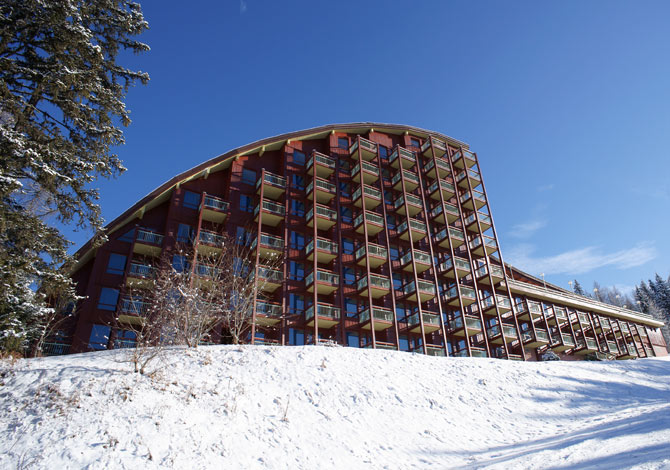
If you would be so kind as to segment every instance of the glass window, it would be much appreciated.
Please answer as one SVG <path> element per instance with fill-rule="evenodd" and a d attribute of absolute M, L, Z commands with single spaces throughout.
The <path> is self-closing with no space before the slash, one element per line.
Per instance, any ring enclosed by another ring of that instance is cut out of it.
<path fill-rule="evenodd" d="M 342 170 L 349 172 L 351 168 L 351 165 L 349 160 L 348 158 L 346 159 L 339 159 L 339 169 Z"/>
<path fill-rule="evenodd" d="M 348 267 L 344 267 L 343 270 L 343 274 L 344 284 L 347 285 L 353 285 L 356 283 L 356 279 L 355 270 L 352 268 Z"/>
<path fill-rule="evenodd" d="M 257 176 L 255 171 L 250 169 L 243 169 L 242 172 L 242 177 L 241 179 L 242 183 L 254 186 L 256 184 Z"/>
<path fill-rule="evenodd" d="M 305 244 L 305 236 L 300 233 L 291 231 L 289 238 L 289 248 L 296 249 L 300 250 L 304 248 Z"/>
<path fill-rule="evenodd" d="M 390 252 L 390 257 L 392 261 L 397 261 L 399 258 L 399 252 L 398 247 L 394 246 L 390 246 L 389 248 Z"/>
<path fill-rule="evenodd" d="M 295 200 L 291 200 L 291 214 L 302 217 L 304 217 L 305 213 L 305 206 L 303 202 L 298 200 L 293 199 Z"/>
<path fill-rule="evenodd" d="M 350 347 L 358 348 L 360 343 L 359 342 L 359 337 L 357 333 L 349 332 L 347 332 L 347 346 Z"/>
<path fill-rule="evenodd" d="M 304 190 L 305 189 L 304 178 L 302 175 L 292 174 L 294 175 L 291 175 L 292 186 L 300 190 Z"/>
<path fill-rule="evenodd" d="M 338 147 L 342 149 L 348 149 L 349 147 L 349 139 L 346 137 L 339 137 L 338 140 Z"/>
<path fill-rule="evenodd" d="M 409 351 L 409 342 L 407 336 L 400 336 L 399 339 L 399 349 L 402 351 Z"/>
<path fill-rule="evenodd" d="M 110 333 L 111 330 L 109 326 L 104 325 L 94 324 L 92 327 L 89 339 L 89 343 L 88 345 L 89 349 L 98 350 L 102 350 L 107 349 L 107 345 Z"/>
<path fill-rule="evenodd" d="M 291 293 L 289 296 L 289 315 L 303 314 L 305 307 L 305 301 L 303 296 Z"/>
<path fill-rule="evenodd" d="M 353 212 L 351 208 L 342 206 L 340 209 L 340 213 L 342 222 L 347 223 L 351 223 L 353 219 Z"/>
<path fill-rule="evenodd" d="M 410 146 L 416 147 L 420 147 L 420 142 L 419 140 L 415 138 L 411 138 L 410 141 Z"/>
<path fill-rule="evenodd" d="M 187 224 L 182 224 L 180 223 L 178 227 L 177 238 L 176 236 L 178 242 L 188 243 L 193 240 L 193 227 Z"/>
<path fill-rule="evenodd" d="M 253 212 L 254 209 L 253 204 L 253 200 L 251 196 L 243 194 L 240 194 L 240 209 L 244 211 L 251 212 Z"/>
<path fill-rule="evenodd" d="M 174 254 L 172 260 L 172 267 L 178 272 L 184 272 L 188 267 L 188 263 L 185 256 L 183 255 Z"/>
<path fill-rule="evenodd" d="M 395 291 L 400 290 L 400 289 L 403 285 L 403 280 L 401 275 L 397 273 L 393 273 L 393 284 Z"/>
<path fill-rule="evenodd" d="M 303 264 L 294 261 L 290 261 L 289 266 L 289 279 L 301 281 L 304 279 L 305 268 Z"/>
<path fill-rule="evenodd" d="M 112 311 L 116 310 L 116 305 L 118 300 L 119 292 L 117 289 L 103 287 L 100 292 L 99 301 L 97 307 L 100 309 Z"/>
<path fill-rule="evenodd" d="M 387 159 L 388 157 L 388 148 L 384 146 L 380 145 L 378 145 L 379 153 L 381 158 L 383 159 Z"/>
<path fill-rule="evenodd" d="M 393 230 L 397 229 L 396 228 L 396 220 L 394 216 L 389 214 L 387 214 L 386 222 L 387 222 L 388 229 Z"/>
<path fill-rule="evenodd" d="M 185 191 L 184 196 L 183 202 L 183 206 L 189 208 L 194 209 L 198 209 L 199 207 L 201 197 L 200 194 L 190 191 Z"/>
<path fill-rule="evenodd" d="M 135 230 L 134 228 L 124 234 L 120 237 L 119 236 L 118 240 L 126 242 L 131 243 L 134 241 L 135 235 Z"/>
<path fill-rule="evenodd" d="M 355 248 L 353 240 L 347 238 L 343 238 L 345 239 L 342 239 L 342 246 L 343 254 L 350 254 L 348 255 L 354 254 Z"/>
<path fill-rule="evenodd" d="M 305 343 L 305 335 L 303 330 L 299 330 L 291 328 L 289 330 L 289 345 L 304 345 Z"/>
<path fill-rule="evenodd" d="M 304 153 L 300 151 L 294 150 L 293 155 L 293 163 L 297 164 L 298 165 L 304 165 L 305 163 L 306 158 L 305 153 Z"/>
<path fill-rule="evenodd" d="M 134 348 L 136 345 L 136 334 L 134 331 L 126 330 L 117 330 L 116 337 L 114 343 L 114 349 L 127 348 Z"/>
<path fill-rule="evenodd" d="M 125 271 L 126 261 L 126 257 L 127 256 L 115 253 L 111 253 L 109 259 L 107 269 L 107 273 L 118 275 L 123 275 Z"/>
<path fill-rule="evenodd" d="M 340 182 L 339 185 L 341 196 L 348 197 L 350 197 L 350 185 L 344 182 Z"/>
<path fill-rule="evenodd" d="M 358 312 L 358 307 L 357 303 L 353 300 L 349 298 L 345 298 L 345 310 L 347 317 L 353 317 L 357 316 Z"/>
<path fill-rule="evenodd" d="M 243 227 L 242 226 L 238 226 L 236 230 L 236 240 L 237 244 L 244 245 L 248 245 L 252 242 L 251 241 L 252 234 Z"/>

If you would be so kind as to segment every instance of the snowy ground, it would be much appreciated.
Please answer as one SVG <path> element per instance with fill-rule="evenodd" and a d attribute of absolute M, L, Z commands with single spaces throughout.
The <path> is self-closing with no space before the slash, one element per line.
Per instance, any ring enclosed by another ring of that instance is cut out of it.
<path fill-rule="evenodd" d="M 653 359 L 605 363 L 581 362 L 521 363 L 498 360 L 430 357 L 397 352 L 318 347 L 287 347 L 283 348 L 215 346 L 172 351 L 152 377 L 134 374 L 122 351 L 116 351 L 3 363 L 0 384 L 0 469 L 143 468 L 261 468 L 284 469 L 434 468 L 567 469 L 625 468 L 670 469 L 670 360 Z"/>

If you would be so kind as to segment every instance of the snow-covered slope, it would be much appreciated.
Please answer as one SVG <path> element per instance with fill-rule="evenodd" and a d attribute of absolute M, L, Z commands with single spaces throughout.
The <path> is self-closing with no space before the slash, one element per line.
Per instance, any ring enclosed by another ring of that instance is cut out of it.
<path fill-rule="evenodd" d="M 0 389 L 0 468 L 134 468 L 274 468 L 278 469 L 357 468 L 451 468 L 458 467 L 516 469 L 544 468 L 670 468 L 670 361 L 657 359 L 605 363 L 579 362 L 524 363 L 482 359 L 441 358 L 397 352 L 318 347 L 287 347 L 283 348 L 215 346 L 189 350 L 172 350 L 152 376 L 134 374 L 122 351 L 96 353 L 4 363 Z"/>

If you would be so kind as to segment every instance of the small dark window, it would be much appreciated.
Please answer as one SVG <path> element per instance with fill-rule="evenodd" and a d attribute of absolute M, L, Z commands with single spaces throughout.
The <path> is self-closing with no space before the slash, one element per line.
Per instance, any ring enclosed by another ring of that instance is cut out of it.
<path fill-rule="evenodd" d="M 290 232 L 289 243 L 290 248 L 294 249 L 298 249 L 300 250 L 304 248 L 305 244 L 305 239 L 304 235 L 297 232 Z"/>
<path fill-rule="evenodd" d="M 172 267 L 178 272 L 184 272 L 188 267 L 188 263 L 185 256 L 181 255 L 175 254 L 172 259 Z"/>
<path fill-rule="evenodd" d="M 352 217 L 353 213 L 351 208 L 347 207 L 341 207 L 340 211 L 341 213 L 341 219 L 343 223 L 351 223 L 352 221 Z"/>
<path fill-rule="evenodd" d="M 179 224 L 178 228 L 177 237 L 177 241 L 184 243 L 188 243 L 192 241 L 193 237 L 193 227 L 187 224 Z"/>
<path fill-rule="evenodd" d="M 97 307 L 100 309 L 112 311 L 116 310 L 116 306 L 118 299 L 119 293 L 120 292 L 116 289 L 104 287 L 101 290 Z"/>
<path fill-rule="evenodd" d="M 303 330 L 299 330 L 291 328 L 289 330 L 289 344 L 292 345 L 304 345 L 305 343 L 305 335 Z"/>
<path fill-rule="evenodd" d="M 300 151 L 294 150 L 293 155 L 293 163 L 294 163 L 298 165 L 304 165 L 305 163 L 306 157 L 304 153 Z"/>
<path fill-rule="evenodd" d="M 193 192 L 189 191 L 185 191 L 183 203 L 183 206 L 192 209 L 198 209 L 200 202 L 200 198 L 201 200 L 200 194 Z"/>
<path fill-rule="evenodd" d="M 125 271 L 126 261 L 126 257 L 127 256 L 115 253 L 111 253 L 109 259 L 107 269 L 107 273 L 118 275 L 123 275 Z"/>
<path fill-rule="evenodd" d="M 291 178 L 292 182 L 292 186 L 300 190 L 304 190 L 305 188 L 305 181 L 303 176 L 301 175 L 293 174 Z"/>
<path fill-rule="evenodd" d="M 387 159 L 388 157 L 388 148 L 384 146 L 380 145 L 378 145 L 380 157 L 383 159 Z"/>
<path fill-rule="evenodd" d="M 416 147 L 420 147 L 420 141 L 418 139 L 412 138 L 410 140 L 410 146 Z"/>
<path fill-rule="evenodd" d="M 136 332 L 129 330 L 118 330 L 114 343 L 114 349 L 129 348 L 134 348 L 136 345 Z"/>
<path fill-rule="evenodd" d="M 359 335 L 356 333 L 351 332 L 347 332 L 347 346 L 350 347 L 358 348 L 359 346 Z"/>
<path fill-rule="evenodd" d="M 237 229 L 236 234 L 236 238 L 237 244 L 248 246 L 251 242 L 251 233 L 241 226 L 238 226 Z"/>
<path fill-rule="evenodd" d="M 289 266 L 289 279 L 301 281 L 304 280 L 304 275 L 305 269 L 303 264 L 294 261 L 290 261 Z"/>
<path fill-rule="evenodd" d="M 291 200 L 291 212 L 292 214 L 297 216 L 304 217 L 305 213 L 305 206 L 303 202 L 298 200 Z"/>
<path fill-rule="evenodd" d="M 253 199 L 249 196 L 244 194 L 240 194 L 240 209 L 244 211 L 251 212 L 253 212 Z"/>
<path fill-rule="evenodd" d="M 342 240 L 342 246 L 343 254 L 354 254 L 354 249 L 355 251 L 353 240 L 346 238 Z"/>
<path fill-rule="evenodd" d="M 255 185 L 256 183 L 257 176 L 255 171 L 253 170 L 247 169 L 243 169 L 242 172 L 242 183 L 250 185 Z"/>
<path fill-rule="evenodd" d="M 109 326 L 103 325 L 94 324 L 91 330 L 89 341 L 89 349 L 98 350 L 102 350 L 107 349 L 107 345 L 109 338 L 110 332 L 111 330 Z"/>
<path fill-rule="evenodd" d="M 342 149 L 348 149 L 349 147 L 349 139 L 345 137 L 342 137 L 338 138 L 338 147 Z"/>

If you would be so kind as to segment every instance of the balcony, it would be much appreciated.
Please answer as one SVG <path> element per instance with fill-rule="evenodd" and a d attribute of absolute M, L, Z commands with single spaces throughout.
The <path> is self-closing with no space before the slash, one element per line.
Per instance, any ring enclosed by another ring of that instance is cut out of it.
<path fill-rule="evenodd" d="M 491 237 L 478 235 L 469 242 L 470 248 L 474 254 L 480 256 L 484 256 L 484 249 L 489 255 L 497 251 L 497 245 L 496 241 Z"/>
<path fill-rule="evenodd" d="M 317 269 L 316 282 L 317 294 L 327 295 L 332 294 L 339 286 L 339 275 L 331 271 Z M 314 292 L 314 272 L 312 272 L 306 276 L 305 283 L 309 292 Z"/>
<path fill-rule="evenodd" d="M 363 204 L 361 200 L 364 199 L 365 209 L 372 209 L 380 205 L 382 201 L 382 195 L 381 191 L 371 186 L 363 185 L 361 190 L 360 185 L 354 192 L 352 196 L 352 200 L 354 201 L 354 205 L 360 208 Z M 363 194 L 363 197 L 360 196 Z"/>
<path fill-rule="evenodd" d="M 476 161 L 475 157 L 473 153 L 467 150 L 463 149 L 456 152 L 451 158 L 452 162 L 456 168 L 463 169 L 467 166 L 469 168 L 475 165 Z"/>
<path fill-rule="evenodd" d="M 500 294 L 496 294 L 496 303 L 494 303 L 493 296 L 489 296 L 482 299 L 482 306 L 485 313 L 491 314 L 495 313 L 496 305 L 497 303 L 498 311 L 502 314 L 508 312 L 512 310 L 511 302 L 509 298 L 505 296 Z"/>
<path fill-rule="evenodd" d="M 414 153 L 406 149 L 399 146 L 396 146 L 393 151 L 389 157 L 389 162 L 392 167 L 397 168 L 401 165 L 405 169 L 413 168 L 416 164 L 416 157 Z"/>
<path fill-rule="evenodd" d="M 337 212 L 329 207 L 317 204 L 316 207 L 316 220 L 317 228 L 321 230 L 327 230 L 331 228 L 336 223 L 337 219 Z M 309 227 L 314 227 L 314 208 L 311 208 L 306 215 L 307 225 Z"/>
<path fill-rule="evenodd" d="M 329 263 L 338 256 L 338 244 L 322 238 L 318 238 L 316 245 L 317 261 L 320 263 Z M 308 260 L 312 261 L 314 256 L 313 252 L 314 248 L 314 241 L 312 240 L 305 246 L 305 251 Z"/>
<path fill-rule="evenodd" d="M 444 224 L 453 222 L 459 219 L 460 215 L 458 208 L 454 205 L 449 203 L 444 203 L 443 206 L 439 204 L 434 207 L 430 212 L 430 217 L 435 221 Z"/>
<path fill-rule="evenodd" d="M 471 266 L 468 260 L 462 259 L 464 258 L 455 257 L 453 263 L 451 258 L 447 259 L 438 266 L 438 272 L 442 275 L 454 279 L 463 277 L 471 272 Z M 455 271 L 453 270 L 455 265 Z"/>
<path fill-rule="evenodd" d="M 601 333 L 607 334 L 608 333 L 612 330 L 610 322 L 607 318 L 598 317 L 598 320 L 596 324 L 596 332 Z"/>
<path fill-rule="evenodd" d="M 549 336 L 546 330 L 540 329 L 536 329 L 534 336 L 532 330 L 522 332 L 522 339 L 524 346 L 529 347 L 538 347 L 550 344 Z"/>
<path fill-rule="evenodd" d="M 436 288 L 434 283 L 418 279 L 418 297 L 420 302 L 425 302 L 432 299 L 436 297 L 437 293 Z M 403 293 L 406 297 L 406 300 L 416 302 L 417 300 L 417 290 L 414 281 L 411 281 L 403 287 Z"/>
<path fill-rule="evenodd" d="M 283 204 L 279 204 L 270 200 L 263 199 L 262 204 L 256 205 L 254 212 L 255 220 L 258 221 L 258 217 L 261 216 L 261 223 L 267 225 L 275 227 L 284 220 L 285 214 L 285 208 Z"/>
<path fill-rule="evenodd" d="M 479 357 L 484 358 L 488 357 L 487 351 L 485 349 L 472 347 L 470 349 L 471 354 L 469 355 L 467 349 L 463 349 L 453 353 L 452 356 L 456 357 Z"/>
<path fill-rule="evenodd" d="M 368 243 L 367 260 L 371 268 L 377 268 L 388 261 L 388 250 L 383 246 L 371 243 Z M 355 253 L 355 258 L 359 266 L 366 266 L 366 252 L 365 245 L 363 245 L 357 249 Z"/>
<path fill-rule="evenodd" d="M 531 320 L 531 315 L 533 323 L 537 319 L 542 318 L 542 309 L 539 303 L 531 301 L 528 301 L 528 309 L 526 310 L 523 304 L 517 304 L 517 314 L 520 314 L 518 319 L 525 320 Z M 523 307 L 523 309 L 519 307 Z"/>
<path fill-rule="evenodd" d="M 563 344 L 551 345 L 551 349 L 556 352 L 561 352 L 575 347 L 575 343 L 572 335 L 563 333 L 562 332 L 561 336 Z"/>
<path fill-rule="evenodd" d="M 364 184 L 370 184 L 378 181 L 379 177 L 379 170 L 377 166 L 368 162 L 364 161 L 362 162 L 362 166 L 360 162 L 355 165 L 351 170 L 350 175 L 355 182 L 360 183 L 361 175 L 363 179 Z"/>
<path fill-rule="evenodd" d="M 150 265 L 131 261 L 126 279 L 126 283 L 129 287 L 146 288 L 151 287 L 155 272 L 155 268 Z"/>
<path fill-rule="evenodd" d="M 373 298 L 379 298 L 389 293 L 391 289 L 391 283 L 389 278 L 375 274 L 370 274 L 370 289 L 368 289 L 368 284 L 367 275 L 362 276 L 357 283 L 357 288 L 359 292 L 359 295 L 366 297 L 369 295 Z"/>
<path fill-rule="evenodd" d="M 457 248 L 465 243 L 465 238 L 463 232 L 460 230 L 452 227 L 448 227 L 441 230 L 433 237 L 434 241 L 440 246 L 446 248 L 453 246 L 453 248 Z"/>
<path fill-rule="evenodd" d="M 156 257 L 160 256 L 162 249 L 163 235 L 145 229 L 137 228 L 136 231 L 135 241 L 133 247 L 133 252 L 143 255 L 148 256 Z"/>
<path fill-rule="evenodd" d="M 503 344 L 503 335 L 504 337 L 504 342 L 507 343 L 517 340 L 517 332 L 516 327 L 509 325 L 502 324 L 502 335 L 501 333 L 501 329 L 499 324 L 497 324 L 492 326 L 487 329 L 487 335 L 490 342 L 494 344 Z"/>
<path fill-rule="evenodd" d="M 316 313 L 317 323 L 319 328 L 330 328 L 339 323 L 340 315 L 340 309 L 331 305 L 322 303 L 317 303 Z M 314 306 L 312 305 L 305 310 L 305 318 L 307 322 L 307 326 L 314 326 Z"/>
<path fill-rule="evenodd" d="M 365 211 L 365 218 L 362 211 L 354 220 L 355 231 L 360 234 L 364 234 L 366 229 L 367 229 L 368 236 L 372 235 L 376 235 L 384 229 L 384 218 L 376 213 Z"/>
<path fill-rule="evenodd" d="M 373 321 L 370 323 L 370 308 L 366 309 L 359 314 L 359 322 L 363 330 L 371 330 L 371 323 L 374 323 L 374 331 L 383 331 L 393 326 L 394 318 L 393 310 L 380 307 L 372 307 L 372 315 Z"/>
<path fill-rule="evenodd" d="M 280 271 L 262 266 L 258 266 L 257 270 L 258 274 L 258 281 L 257 288 L 262 291 L 269 292 L 274 292 L 282 285 L 284 274 Z"/>
<path fill-rule="evenodd" d="M 424 311 L 421 315 L 421 317 L 423 320 L 423 327 L 424 333 L 428 334 L 440 329 L 440 319 L 438 314 Z M 419 313 L 417 312 L 407 318 L 409 332 L 420 333 L 421 331 L 421 326 Z"/>
<path fill-rule="evenodd" d="M 414 250 L 414 264 L 416 267 L 416 272 L 421 273 L 429 269 L 432 265 L 432 260 L 429 253 L 422 251 Z M 408 251 L 407 253 L 403 255 L 400 259 L 400 266 L 402 266 L 404 270 L 409 272 L 413 271 L 412 258 L 412 252 Z"/>
<path fill-rule="evenodd" d="M 306 189 L 306 198 L 313 201 L 315 193 L 317 202 L 322 204 L 329 203 L 336 195 L 336 186 L 332 183 L 324 179 L 318 177 L 310 182 Z"/>
<path fill-rule="evenodd" d="M 622 343 L 619 354 L 616 359 L 633 359 L 639 357 L 636 349 L 634 343 Z"/>
<path fill-rule="evenodd" d="M 430 345 L 426 345 L 426 355 L 430 356 L 445 357 L 446 355 L 445 350 L 443 346 Z"/>
<path fill-rule="evenodd" d="M 395 201 L 394 204 L 394 208 L 398 213 L 405 214 L 405 208 L 411 217 L 415 216 L 423 210 L 423 204 L 422 199 L 418 197 L 411 194 L 400 195 Z"/>
<path fill-rule="evenodd" d="M 225 242 L 225 238 L 218 233 L 206 230 L 200 230 L 198 237 L 197 252 L 207 256 L 212 256 L 221 253 L 221 251 Z"/>
<path fill-rule="evenodd" d="M 220 224 L 224 222 L 228 214 L 229 208 L 229 203 L 219 198 L 209 195 L 205 195 L 204 199 L 200 207 L 200 210 L 202 214 L 202 219 L 208 221 Z"/>
<path fill-rule="evenodd" d="M 409 219 L 409 225 L 407 220 L 403 221 L 397 228 L 397 232 L 402 240 L 409 240 L 411 232 L 411 238 L 412 242 L 418 241 L 424 239 L 427 235 L 427 229 L 425 223 L 415 219 Z"/>
<path fill-rule="evenodd" d="M 481 184 L 481 177 L 478 172 L 471 169 L 464 170 L 457 174 L 456 181 L 459 187 L 466 189 L 470 187 L 474 188 Z"/>
<path fill-rule="evenodd" d="M 556 325 L 556 319 L 560 322 L 566 322 L 568 319 L 567 310 L 562 307 L 554 307 L 554 316 L 547 312 L 544 313 L 547 319 L 548 324 L 552 325 Z"/>
<path fill-rule="evenodd" d="M 358 137 L 358 139 L 354 141 L 349 150 L 351 157 L 358 160 L 359 156 L 358 150 L 360 146 L 360 153 L 363 160 L 369 161 L 374 159 L 377 155 L 377 144 L 361 137 Z"/>
<path fill-rule="evenodd" d="M 119 312 L 118 321 L 122 323 L 131 324 L 141 324 L 145 318 L 149 313 L 151 306 L 149 302 L 144 301 L 140 298 L 122 297 L 118 308 Z"/>
<path fill-rule="evenodd" d="M 489 285 L 491 285 L 489 274 L 489 268 L 487 265 L 483 265 L 475 270 L 475 274 L 479 283 Z M 503 280 L 505 276 L 502 267 L 497 265 L 490 265 L 490 272 L 493 279 L 493 283 L 494 285 L 498 283 Z"/>
<path fill-rule="evenodd" d="M 413 172 L 406 170 L 402 170 L 402 177 L 400 171 L 396 172 L 391 181 L 394 188 L 399 191 L 402 191 L 403 177 L 404 179 L 404 185 L 406 191 L 412 191 L 419 186 L 419 178 L 417 174 Z"/>
<path fill-rule="evenodd" d="M 582 355 L 597 351 L 599 350 L 598 345 L 595 339 L 587 337 L 585 341 L 583 338 L 578 338 L 576 343 L 576 347 L 575 354 Z"/>
<path fill-rule="evenodd" d="M 437 158 L 434 162 L 431 158 L 424 166 L 424 173 L 428 176 L 434 179 L 442 178 L 447 176 L 451 174 L 451 168 L 449 162 L 445 159 L 441 158 Z"/>
<path fill-rule="evenodd" d="M 284 247 L 284 242 L 283 238 L 271 235 L 265 233 L 261 233 L 260 240 L 259 255 L 264 258 L 274 259 L 283 255 Z M 250 250 L 255 250 L 257 247 L 258 237 L 252 241 Z"/>
<path fill-rule="evenodd" d="M 424 143 L 421 147 L 421 152 L 424 156 L 429 157 L 442 157 L 446 154 L 447 150 L 446 143 L 440 140 L 434 138 L 430 138 L 424 142 Z M 430 144 L 432 140 L 432 145 Z"/>
<path fill-rule="evenodd" d="M 453 184 L 443 179 L 439 179 L 434 181 L 428 188 L 428 193 L 432 199 L 437 200 L 442 199 L 446 201 L 453 197 L 456 193 Z"/>
<path fill-rule="evenodd" d="M 607 346 L 610 353 L 617 355 L 619 354 L 619 349 L 616 342 L 614 341 L 607 341 Z"/>
<path fill-rule="evenodd" d="M 256 190 L 257 194 L 260 194 L 262 189 L 264 199 L 266 197 L 277 200 L 284 194 L 286 187 L 286 178 L 269 172 L 265 171 L 262 177 L 257 180 L 256 185 Z"/>
<path fill-rule="evenodd" d="M 396 351 L 398 350 L 397 346 L 391 343 L 382 342 L 378 341 L 375 341 L 374 346 L 375 349 L 390 350 Z M 366 349 L 371 349 L 373 348 L 373 344 L 369 343 L 365 345 L 362 347 Z"/>
<path fill-rule="evenodd" d="M 486 205 L 486 200 L 485 196 L 482 192 L 477 190 L 473 190 L 472 193 L 468 192 L 463 193 L 460 197 L 460 201 L 463 207 L 469 210 L 474 210 L 474 206 L 476 205 L 477 210 Z"/>
<path fill-rule="evenodd" d="M 570 319 L 572 324 L 576 324 L 573 326 L 580 329 L 580 324 L 585 330 L 590 329 L 591 324 L 590 323 L 589 318 L 587 314 L 582 312 L 578 312 L 575 314 L 571 314 Z"/>
<path fill-rule="evenodd" d="M 316 151 L 313 151 L 311 156 L 306 165 L 306 169 L 307 173 L 313 175 L 313 171 L 310 170 L 314 164 L 316 167 L 316 173 L 318 177 L 324 178 L 328 178 L 332 174 L 333 174 L 336 168 L 336 160 Z"/>
<path fill-rule="evenodd" d="M 282 308 L 281 304 L 277 303 L 257 300 L 256 305 L 256 324 L 260 326 L 273 326 L 281 322 Z"/>
<path fill-rule="evenodd" d="M 479 228 L 477 222 L 476 214 L 472 213 L 467 217 L 465 219 L 465 223 L 466 227 L 469 231 L 479 233 Z M 477 214 L 479 217 L 479 226 L 481 227 L 481 231 L 484 232 L 489 229 L 492 225 L 491 219 L 488 215 L 478 212 Z"/>
<path fill-rule="evenodd" d="M 221 269 L 213 265 L 205 263 L 196 263 L 194 267 L 193 273 L 194 277 L 193 281 L 196 285 L 201 286 L 205 286 L 209 288 L 215 285 L 223 277 L 221 276 L 222 272 Z"/>
<path fill-rule="evenodd" d="M 460 297 L 462 301 L 464 306 L 468 306 L 476 301 L 476 294 L 475 290 L 469 287 L 465 286 L 460 286 Z M 445 296 L 448 304 L 452 306 L 460 306 L 459 297 L 457 286 L 453 286 L 446 292 Z"/>
<path fill-rule="evenodd" d="M 481 320 L 475 317 L 466 315 L 465 318 L 465 329 L 463 323 L 463 317 L 459 316 L 454 318 L 448 322 L 448 328 L 451 334 L 455 336 L 465 336 L 467 330 L 468 337 L 478 334 L 482 332 Z"/>

